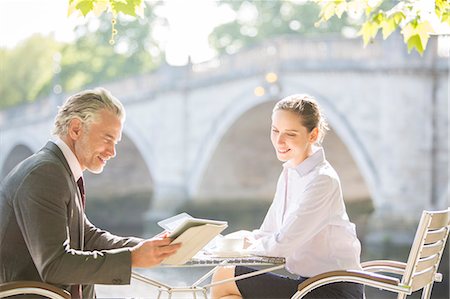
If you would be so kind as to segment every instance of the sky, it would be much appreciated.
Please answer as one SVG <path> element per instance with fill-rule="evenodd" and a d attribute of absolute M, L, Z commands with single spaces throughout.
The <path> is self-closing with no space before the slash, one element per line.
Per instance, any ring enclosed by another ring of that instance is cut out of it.
<path fill-rule="evenodd" d="M 40 33 L 47 34 L 53 32 L 55 36 L 58 40 L 69 40 L 74 37 L 71 32 L 75 25 L 80 21 L 73 18 L 67 18 L 67 12 L 68 0 L 0 0 L 0 42 L 1 46 L 10 48 L 35 33 Z"/>
<path fill-rule="evenodd" d="M 213 27 L 234 17 L 232 12 L 223 8 L 216 7 L 216 2 L 209 0 L 170 0 L 164 2 L 164 7 L 160 10 L 168 19 L 170 26 L 170 31 L 162 31 L 159 35 L 165 45 L 168 64 L 181 65 L 186 63 L 189 54 L 193 62 L 201 62 L 212 58 L 214 54 L 213 50 L 209 47 L 207 38 Z M 11 48 L 34 33 L 53 34 L 56 39 L 62 41 L 73 41 L 73 30 L 76 25 L 86 23 L 86 18 L 73 16 L 67 17 L 68 0 L 0 0 L 0 46 Z"/>
<path fill-rule="evenodd" d="M 234 12 L 223 6 L 219 8 L 214 0 L 165 0 L 163 8 L 159 11 L 167 17 L 170 25 L 170 30 L 162 29 L 156 34 L 160 43 L 165 47 L 167 63 L 174 65 L 183 65 L 187 63 L 189 54 L 192 62 L 196 63 L 208 60 L 214 56 L 214 52 L 209 46 L 207 38 L 214 26 L 231 20 L 235 17 Z M 19 42 L 35 33 L 48 34 L 53 34 L 58 41 L 71 41 L 74 37 L 73 30 L 76 25 L 85 23 L 87 21 L 85 17 L 67 16 L 68 0 L 0 0 L 0 47 L 12 48 Z"/>

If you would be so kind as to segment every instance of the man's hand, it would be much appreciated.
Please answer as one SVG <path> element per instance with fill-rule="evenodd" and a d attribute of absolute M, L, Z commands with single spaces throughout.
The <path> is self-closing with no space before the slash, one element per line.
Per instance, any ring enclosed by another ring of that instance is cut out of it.
<path fill-rule="evenodd" d="M 152 239 L 146 240 L 131 248 L 131 255 L 132 267 L 146 268 L 160 264 L 162 260 L 169 256 L 174 254 L 181 246 L 181 244 L 174 244 L 170 245 L 171 239 L 167 238 L 162 239 L 160 238 L 156 238 Z"/>

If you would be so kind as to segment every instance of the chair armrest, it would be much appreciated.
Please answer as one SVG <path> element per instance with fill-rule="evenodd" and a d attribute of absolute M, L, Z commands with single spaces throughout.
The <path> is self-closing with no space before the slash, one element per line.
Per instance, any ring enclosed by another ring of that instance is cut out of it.
<path fill-rule="evenodd" d="M 340 281 L 348 281 L 344 277 L 345 277 L 351 280 L 360 278 L 367 279 L 378 282 L 387 284 L 396 285 L 400 282 L 398 278 L 391 277 L 384 275 L 369 272 L 349 270 L 341 270 L 337 271 L 332 271 L 323 273 L 310 278 L 299 284 L 298 289 L 300 290 L 313 283 L 321 280 L 325 281 L 329 278 L 336 279 L 335 277 L 342 277 L 336 280 Z"/>
<path fill-rule="evenodd" d="M 320 274 L 310 278 L 299 284 L 297 293 L 292 298 L 296 299 L 302 297 L 311 291 L 321 286 L 337 282 L 351 282 L 370 286 L 395 292 L 400 292 L 408 295 L 412 292 L 410 287 L 401 284 L 399 279 L 397 278 L 365 271 L 340 270 L 338 271 L 332 271 Z"/>
<path fill-rule="evenodd" d="M 71 297 L 70 293 L 57 287 L 53 285 L 41 282 L 33 281 L 17 281 L 13 282 L 0 283 L 0 298 L 16 295 L 31 294 L 45 296 L 49 298 L 56 299 L 70 299 Z"/>
<path fill-rule="evenodd" d="M 361 265 L 364 271 L 373 272 L 378 272 L 393 273 L 401 275 L 403 275 L 404 271 L 406 268 L 406 263 L 396 261 L 386 260 L 373 260 L 375 261 L 370 261 L 362 262 Z"/>
<path fill-rule="evenodd" d="M 405 269 L 406 267 L 406 263 L 402 262 L 395 261 L 389 260 L 372 260 L 374 261 L 370 261 L 362 262 L 361 265 L 363 269 L 367 267 L 377 266 L 381 266 L 396 267 L 400 269 Z"/>
<path fill-rule="evenodd" d="M 378 272 L 391 273 L 403 275 L 406 267 L 406 263 L 396 261 L 386 260 L 373 260 L 375 261 L 370 261 L 362 262 L 361 265 L 364 271 L 366 271 L 376 273 Z M 442 282 L 443 276 L 441 273 L 435 273 L 434 280 L 436 282 Z"/>

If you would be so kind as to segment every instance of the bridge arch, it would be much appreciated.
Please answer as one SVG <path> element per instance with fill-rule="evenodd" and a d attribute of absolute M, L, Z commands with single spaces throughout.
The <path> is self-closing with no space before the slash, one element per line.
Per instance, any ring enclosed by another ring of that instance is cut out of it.
<path fill-rule="evenodd" d="M 8 154 L 7 154 L 1 169 L 1 178 L 3 178 L 20 162 L 34 153 L 28 146 L 21 144 L 16 144 L 9 152 Z"/>
<path fill-rule="evenodd" d="M 96 225 L 116 234 L 123 235 L 136 234 L 140 235 L 144 233 L 145 229 L 145 222 L 147 210 L 151 204 L 155 190 L 154 177 L 148 161 L 147 151 L 138 148 L 143 145 L 135 142 L 140 138 L 134 139 L 135 135 L 129 136 L 127 132 L 137 132 L 133 130 L 124 129 L 121 140 L 116 147 L 117 156 L 109 160 L 103 172 L 99 174 L 93 174 L 88 171 L 84 172 L 87 193 L 88 197 L 87 204 L 86 213 L 91 221 Z M 117 216 L 111 218 L 112 213 Z"/>
<path fill-rule="evenodd" d="M 149 143 L 147 138 L 143 138 L 144 134 L 139 126 L 132 121 L 131 119 L 127 119 L 123 129 L 123 135 L 127 136 L 130 140 L 135 146 L 142 157 L 145 163 L 146 168 L 147 168 L 150 175 L 154 180 L 156 171 L 156 161 L 152 145 Z"/>
<path fill-rule="evenodd" d="M 136 130 L 134 129 L 124 129 L 122 135 L 122 139 L 116 147 L 116 157 L 108 161 L 105 170 L 100 174 L 92 174 L 86 170 L 85 174 L 87 187 L 91 196 L 101 199 L 116 198 L 129 195 L 132 197 L 136 195 L 142 196 L 145 193 L 149 201 L 154 190 L 153 173 L 149 161 L 148 150 L 142 150 L 142 144 L 136 143 L 140 138 L 135 139 Z M 132 136 L 128 135 L 130 132 Z"/>
<path fill-rule="evenodd" d="M 2 179 L 21 161 L 34 153 L 44 145 L 36 138 L 32 137 L 32 134 L 26 134 L 27 138 L 22 138 L 26 135 L 18 135 L 21 136 L 12 142 L 5 143 L 3 151 L 5 153 L 0 159 L 1 170 L 0 179 Z"/>
<path fill-rule="evenodd" d="M 196 198 L 200 192 L 200 186 L 210 162 L 220 143 L 230 128 L 245 114 L 256 107 L 263 104 L 276 101 L 286 95 L 297 93 L 300 91 L 314 95 L 325 111 L 330 125 L 333 129 L 328 138 L 334 138 L 335 141 L 339 139 L 346 151 L 349 151 L 347 161 L 351 161 L 358 173 L 357 176 L 362 176 L 363 189 L 368 185 L 366 190 L 361 193 L 371 193 L 366 195 L 371 197 L 375 204 L 378 197 L 376 190 L 377 175 L 368 155 L 351 125 L 339 113 L 326 96 L 325 96 L 311 88 L 297 84 L 288 84 L 288 81 L 283 81 L 283 96 L 266 96 L 258 97 L 253 95 L 249 96 L 247 90 L 239 94 L 222 116 L 216 120 L 208 135 L 211 136 L 201 147 L 201 154 L 199 154 L 191 172 L 191 180 L 188 184 L 191 198 Z"/>
<path fill-rule="evenodd" d="M 248 90 L 244 90 L 234 98 L 228 106 L 226 110 L 222 113 L 222 117 L 216 119 L 212 125 L 209 133 L 206 135 L 211 137 L 204 140 L 202 145 L 199 148 L 199 152 L 196 157 L 195 161 L 189 173 L 190 173 L 188 185 L 188 191 L 191 198 L 197 197 L 199 185 L 202 179 L 208 164 L 217 148 L 224 135 L 235 122 L 238 118 L 257 105 L 274 100 L 272 96 L 259 97 L 252 94 L 250 96 Z"/>

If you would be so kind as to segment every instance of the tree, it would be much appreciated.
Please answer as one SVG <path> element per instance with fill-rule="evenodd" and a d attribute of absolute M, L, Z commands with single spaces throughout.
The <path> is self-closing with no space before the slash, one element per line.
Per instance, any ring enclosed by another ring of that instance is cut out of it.
<path fill-rule="evenodd" d="M 109 43 L 112 34 L 111 30 L 112 26 L 110 17 L 104 14 L 95 19 L 91 19 L 90 23 L 77 27 L 76 32 L 78 36 L 74 44 L 67 44 L 61 52 L 62 56 L 60 80 L 64 90 L 76 90 L 88 85 L 93 85 L 124 77 L 148 72 L 156 68 L 161 62 L 163 53 L 151 35 L 155 22 L 165 22 L 160 20 L 152 12 L 153 6 L 145 10 L 144 18 L 140 19 L 132 18 L 124 18 L 115 24 L 114 29 L 122 33 L 116 36 L 113 44 Z M 93 32 L 89 27 L 98 27 Z"/>
<path fill-rule="evenodd" d="M 111 35 L 111 17 L 105 14 L 89 20 L 87 24 L 81 25 L 75 28 L 76 37 L 74 42 L 68 43 L 56 42 L 52 36 L 34 35 L 12 49 L 0 49 L 0 72 L 2 76 L 0 83 L 0 109 L 34 101 L 53 92 L 56 85 L 56 92 L 63 91 L 68 92 L 129 76 L 137 75 L 148 72 L 158 67 L 163 58 L 164 53 L 152 37 L 153 28 L 156 23 L 164 25 L 165 21 L 151 12 L 159 4 L 157 3 L 144 10 L 144 18 L 133 18 L 121 16 L 116 16 L 119 21 L 114 28 L 122 33 L 116 36 L 112 46 L 109 42 Z"/>
<path fill-rule="evenodd" d="M 450 26 L 450 1 L 446 0 L 374 0 L 313 0 L 321 6 L 320 18 L 319 23 L 328 21 L 334 16 L 341 18 L 344 14 L 363 15 L 363 22 L 361 26 L 360 32 L 366 45 L 377 36 L 378 32 L 381 28 L 383 39 L 388 38 L 395 30 L 400 29 L 409 52 L 414 49 L 421 54 L 425 51 L 429 38 L 431 34 L 439 34 L 439 27 L 443 25 Z"/>
<path fill-rule="evenodd" d="M 108 12 L 112 13 L 112 22 L 111 37 L 109 41 L 112 46 L 115 42 L 115 35 L 117 34 L 117 30 L 115 29 L 116 19 L 119 13 L 122 13 L 129 16 L 139 16 L 143 17 L 145 5 L 143 0 L 69 0 L 68 14 L 80 13 L 84 16 L 87 16 L 91 11 L 97 16 L 101 16 L 104 12 Z"/>
<path fill-rule="evenodd" d="M 144 7 L 144 0 L 69 0 L 69 15 L 77 11 L 81 12 L 85 16 L 92 11 L 98 16 L 107 11 L 112 12 L 114 16 L 117 16 L 120 12 L 124 14 L 132 16 L 143 15 Z"/>
<path fill-rule="evenodd" d="M 353 18 L 360 15 L 359 32 L 363 39 L 365 45 L 375 38 L 381 28 L 384 39 L 388 38 L 392 32 L 399 29 L 410 52 L 413 48 L 421 54 L 425 51 L 430 34 L 439 34 L 438 26 L 442 24 L 450 25 L 450 1 L 444 0 L 312 0 L 320 6 L 320 12 L 318 26 L 332 21 L 334 16 L 340 19 L 345 15 Z M 69 14 L 78 11 L 85 15 L 92 11 L 99 14 L 105 11 L 111 11 L 115 17 L 119 12 L 133 16 L 139 15 L 142 11 L 143 0 L 69 0 L 70 6 Z M 244 37 L 240 42 L 245 45 L 247 39 L 254 37 L 260 38 L 253 28 L 236 24 L 230 24 L 216 31 L 216 37 L 212 37 L 212 43 L 219 48 L 232 44 L 226 36 L 226 32 L 236 32 L 238 28 Z M 282 12 L 281 8 L 287 3 L 292 6 L 303 5 L 303 9 L 307 9 L 307 0 L 275 1 L 238 1 L 228 0 L 223 2 L 227 2 L 235 8 L 246 3 L 255 7 L 261 12 L 270 5 L 274 9 L 279 6 L 278 12 Z M 272 23 L 277 27 L 274 31 L 286 31 L 287 27 L 283 26 L 284 16 L 273 15 L 270 16 L 279 20 Z M 289 22 L 291 30 L 295 32 L 295 28 L 299 24 Z M 296 17 L 298 23 L 304 20 Z M 328 27 L 333 29 L 333 23 Z M 264 13 L 262 15 L 264 24 Z"/>
<path fill-rule="evenodd" d="M 54 55 L 61 49 L 62 44 L 57 42 L 51 37 L 45 37 L 41 35 L 34 35 L 17 45 L 14 49 L 0 49 L 0 62 L 2 60 L 0 72 L 2 75 L 0 82 L 0 95 L 1 103 L 0 108 L 12 106 L 32 101 L 39 97 L 50 93 L 52 86 L 52 81 L 54 74 L 53 64 L 54 60 Z"/>
<path fill-rule="evenodd" d="M 335 18 L 319 26 L 315 26 L 320 9 L 315 3 L 303 1 L 244 1 L 222 0 L 219 4 L 229 6 L 235 13 L 235 19 L 228 23 L 219 26 L 214 29 L 209 38 L 211 46 L 221 53 L 231 53 L 235 52 L 241 48 L 246 47 L 259 41 L 284 34 L 298 34 L 306 36 L 310 36 L 319 35 L 325 33 L 339 33 L 345 28 L 354 28 L 354 25 L 346 18 L 339 19 Z"/>

